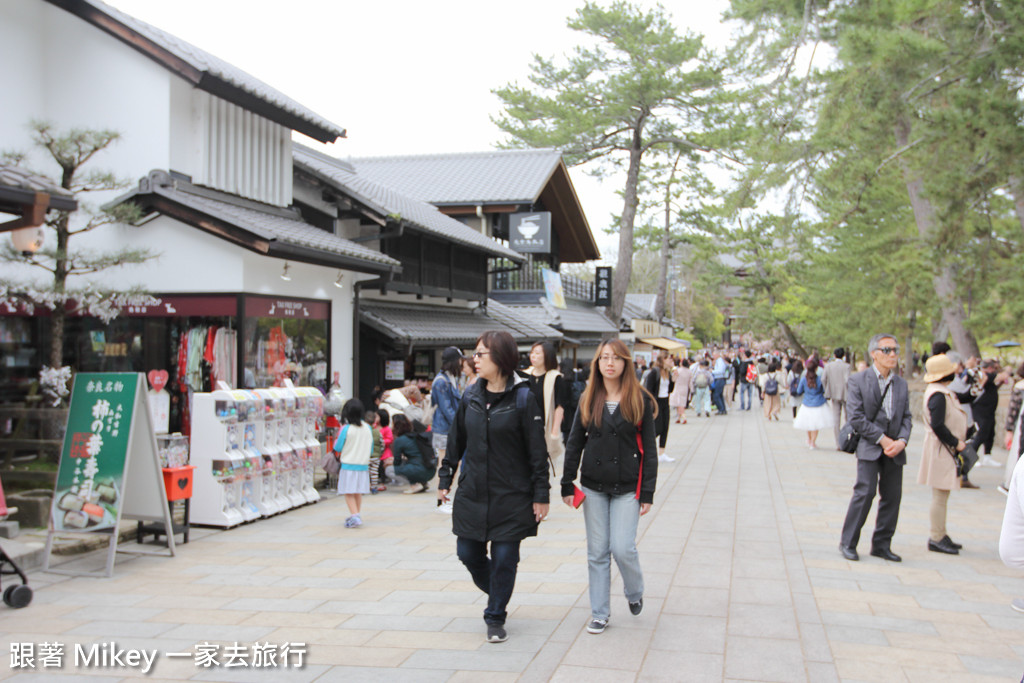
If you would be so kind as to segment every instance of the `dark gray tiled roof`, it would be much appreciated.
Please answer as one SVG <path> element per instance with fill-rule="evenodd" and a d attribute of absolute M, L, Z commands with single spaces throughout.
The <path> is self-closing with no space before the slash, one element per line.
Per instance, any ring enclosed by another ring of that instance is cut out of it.
<path fill-rule="evenodd" d="M 0 164 L 0 185 L 35 192 L 44 192 L 51 195 L 62 196 L 68 198 L 74 198 L 72 193 L 60 187 L 51 180 L 43 176 L 34 174 L 18 166 Z"/>
<path fill-rule="evenodd" d="M 475 153 L 418 155 L 356 158 L 352 160 L 359 173 L 417 199 L 435 204 L 510 203 L 531 203 L 535 201 L 561 160 L 561 153 L 554 149 L 531 149 L 527 150 L 497 150 Z"/>
<path fill-rule="evenodd" d="M 526 258 L 489 237 L 442 213 L 435 207 L 427 202 L 412 198 L 386 184 L 375 181 L 365 176 L 350 164 L 299 144 L 293 144 L 293 161 L 297 167 L 311 173 L 382 216 L 397 215 L 417 228 L 447 240 L 480 250 L 492 256 L 506 258 L 518 263 Z"/>
<path fill-rule="evenodd" d="M 401 304 L 369 300 L 361 300 L 360 305 L 360 319 L 390 338 L 405 343 L 416 343 L 434 345 L 450 344 L 464 346 L 470 345 L 485 331 L 498 329 L 507 331 L 518 341 L 531 341 L 539 339 L 558 339 L 563 335 L 549 327 L 525 322 L 509 312 L 506 307 L 493 301 L 488 301 L 487 312 L 481 307 L 470 309 L 438 306 Z"/>
<path fill-rule="evenodd" d="M 211 77 L 229 86 L 227 90 L 216 84 L 197 83 L 198 87 L 208 90 L 229 101 L 233 101 L 229 88 L 236 88 L 244 93 L 315 127 L 319 134 L 312 136 L 310 131 L 299 130 L 308 135 L 327 141 L 345 136 L 345 130 L 256 78 L 235 66 L 179 38 L 108 5 L 100 0 L 49 0 L 50 2 L 78 15 L 112 34 L 161 63 L 168 64 L 150 50 L 141 49 L 136 40 L 127 40 L 122 35 L 94 19 L 87 5 L 119 23 L 156 47 L 169 53 L 202 74 L 204 78 Z M 246 108 L 245 102 L 235 102 Z"/>
<path fill-rule="evenodd" d="M 632 316 L 640 319 L 654 319 L 654 312 L 657 296 L 656 294 L 638 293 L 627 293 L 625 296 L 625 303 L 624 310 L 628 306 L 632 312 L 642 313 L 639 315 Z"/>
<path fill-rule="evenodd" d="M 620 329 L 614 323 L 596 308 L 590 307 L 570 306 L 566 309 L 558 309 L 543 303 L 536 305 L 509 305 L 508 307 L 520 318 L 542 323 L 559 329 L 570 335 L 575 335 L 579 333 L 603 334 L 617 333 Z"/>
<path fill-rule="evenodd" d="M 281 243 L 323 251 L 357 261 L 391 267 L 401 266 L 398 261 L 382 253 L 325 231 L 302 221 L 296 212 L 270 207 L 263 210 L 255 203 L 203 188 L 195 192 L 178 189 L 164 172 L 154 171 L 139 184 L 143 187 L 116 199 L 113 203 L 120 203 L 138 198 L 141 203 L 146 203 L 145 195 L 152 194 L 229 224 L 272 243 Z"/>

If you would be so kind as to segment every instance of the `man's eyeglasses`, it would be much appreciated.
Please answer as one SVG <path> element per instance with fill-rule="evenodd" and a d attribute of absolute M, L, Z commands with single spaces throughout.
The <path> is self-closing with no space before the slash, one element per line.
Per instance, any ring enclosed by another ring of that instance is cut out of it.
<path fill-rule="evenodd" d="M 490 351 L 475 351 L 472 355 L 473 359 L 477 359 L 483 356 L 490 354 Z"/>
<path fill-rule="evenodd" d="M 887 355 L 898 354 L 901 348 L 897 347 L 879 347 L 877 350 Z"/>

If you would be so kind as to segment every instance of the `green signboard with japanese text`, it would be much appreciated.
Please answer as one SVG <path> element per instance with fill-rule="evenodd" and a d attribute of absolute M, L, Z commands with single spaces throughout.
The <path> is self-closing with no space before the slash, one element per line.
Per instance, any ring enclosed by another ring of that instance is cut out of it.
<path fill-rule="evenodd" d="M 71 396 L 67 428 L 60 459 L 51 516 L 54 531 L 91 531 L 110 530 L 116 527 L 124 494 L 125 472 L 140 375 L 136 373 L 79 373 L 75 378 Z"/>

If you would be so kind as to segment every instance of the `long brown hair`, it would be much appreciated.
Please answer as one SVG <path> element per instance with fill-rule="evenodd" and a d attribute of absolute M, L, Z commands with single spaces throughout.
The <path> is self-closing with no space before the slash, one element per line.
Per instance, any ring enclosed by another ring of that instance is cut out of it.
<path fill-rule="evenodd" d="M 632 359 L 628 349 L 622 341 L 617 339 L 608 339 L 600 344 L 591 363 L 590 379 L 580 399 L 579 406 L 581 423 L 588 428 L 593 426 L 600 427 L 604 406 L 607 399 L 607 393 L 604 383 L 604 377 L 600 370 L 600 356 L 607 349 L 623 360 L 625 365 L 621 378 L 621 400 L 618 408 L 625 419 L 634 424 L 639 424 L 643 418 L 645 396 L 650 399 L 657 415 L 657 405 L 647 390 L 641 386 L 634 373 Z"/>

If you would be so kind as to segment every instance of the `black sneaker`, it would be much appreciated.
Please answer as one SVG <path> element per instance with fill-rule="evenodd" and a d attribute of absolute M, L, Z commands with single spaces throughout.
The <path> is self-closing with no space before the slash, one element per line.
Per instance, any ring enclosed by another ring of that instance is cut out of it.
<path fill-rule="evenodd" d="M 608 622 L 607 620 L 597 619 L 595 618 L 590 621 L 587 627 L 587 632 L 593 634 L 600 634 L 606 629 Z"/>
<path fill-rule="evenodd" d="M 501 643 L 506 641 L 508 637 L 503 625 L 488 625 L 487 630 L 487 642 L 492 643 Z"/>
<path fill-rule="evenodd" d="M 642 598 L 636 602 L 628 602 L 629 609 L 632 615 L 636 616 L 640 614 L 643 608 L 643 600 Z"/>

